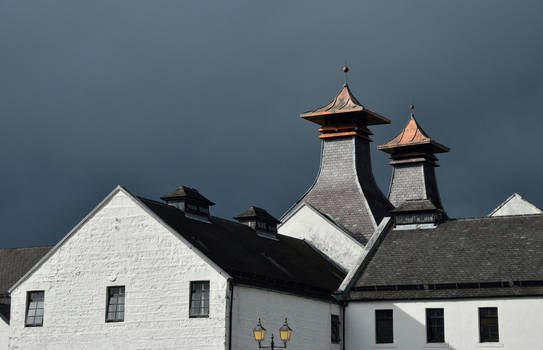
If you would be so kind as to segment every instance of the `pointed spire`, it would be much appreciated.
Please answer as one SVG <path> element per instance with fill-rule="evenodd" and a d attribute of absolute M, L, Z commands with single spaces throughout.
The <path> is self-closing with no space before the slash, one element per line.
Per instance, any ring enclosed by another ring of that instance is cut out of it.
<path fill-rule="evenodd" d="M 449 152 L 449 148 L 433 140 L 420 126 L 416 120 L 413 111 L 415 106 L 410 105 L 411 114 L 410 115 L 410 119 L 407 124 L 401 132 L 385 144 L 379 145 L 378 149 L 388 153 L 392 153 L 397 149 L 401 147 L 405 147 L 423 145 L 429 145 L 429 151 L 432 153 L 442 153 Z"/>
<path fill-rule="evenodd" d="M 365 120 L 367 125 L 389 124 L 390 120 L 364 107 L 354 96 L 347 83 L 346 82 L 339 93 L 331 102 L 324 106 L 301 114 L 300 116 L 305 119 L 321 125 L 326 125 L 326 120 L 336 117 L 346 117 L 352 115 L 356 115 L 361 117 Z"/>

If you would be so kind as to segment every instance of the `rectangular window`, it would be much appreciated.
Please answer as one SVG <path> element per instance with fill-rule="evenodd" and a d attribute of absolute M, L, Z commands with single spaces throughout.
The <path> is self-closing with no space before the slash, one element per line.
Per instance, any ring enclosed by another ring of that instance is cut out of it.
<path fill-rule="evenodd" d="M 479 321 L 480 341 L 481 343 L 486 342 L 499 342 L 498 314 L 497 307 L 485 307 L 483 308 L 479 308 Z"/>
<path fill-rule="evenodd" d="M 444 343 L 444 308 L 426 308 L 426 317 L 427 339 L 427 343 Z"/>
<path fill-rule="evenodd" d="M 209 317 L 209 291 L 210 287 L 209 281 L 192 281 L 190 284 L 190 310 L 189 317 Z"/>
<path fill-rule="evenodd" d="M 393 343 L 393 310 L 388 309 L 386 310 L 375 310 L 376 330 L 376 343 L 379 344 Z"/>
<path fill-rule="evenodd" d="M 125 286 L 113 286 L 107 288 L 107 305 L 106 322 L 124 322 L 125 300 Z"/>
<path fill-rule="evenodd" d="M 339 344 L 341 339 L 340 334 L 340 323 L 339 316 L 337 315 L 331 315 L 331 342 L 335 344 Z"/>
<path fill-rule="evenodd" d="M 43 326 L 44 308 L 44 291 L 32 291 L 27 293 L 27 299 L 26 312 L 25 327 L 39 327 Z"/>

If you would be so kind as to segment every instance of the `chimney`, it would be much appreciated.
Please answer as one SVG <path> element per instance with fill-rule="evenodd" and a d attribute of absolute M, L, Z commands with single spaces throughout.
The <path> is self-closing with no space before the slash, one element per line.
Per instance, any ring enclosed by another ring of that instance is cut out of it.
<path fill-rule="evenodd" d="M 173 206 L 184 212 L 186 217 L 187 217 L 208 222 L 207 218 L 209 218 L 210 214 L 209 208 L 215 204 L 200 194 L 198 190 L 185 186 L 180 186 L 172 192 L 160 198 L 163 200 L 169 205 Z"/>
<path fill-rule="evenodd" d="M 390 187 L 389 200 L 396 208 L 393 210 L 396 226 L 411 228 L 415 225 L 421 227 L 432 227 L 447 217 L 439 196 L 435 173 L 435 169 L 438 165 L 435 153 L 442 153 L 449 152 L 449 148 L 433 140 L 418 124 L 412 112 L 410 119 L 406 126 L 400 133 L 387 143 L 378 146 L 378 149 L 390 154 L 391 158 L 390 163 L 393 167 L 393 174 Z M 411 106 L 412 111 L 415 106 Z"/>
<path fill-rule="evenodd" d="M 271 215 L 265 210 L 254 206 L 250 206 L 247 210 L 233 218 L 240 222 L 240 223 L 248 226 L 255 230 L 258 235 L 264 237 L 264 238 L 277 239 L 277 224 L 281 222 Z"/>
<path fill-rule="evenodd" d="M 370 125 L 389 124 L 389 120 L 361 105 L 353 95 L 348 85 L 344 84 L 343 88 L 335 98 L 326 106 L 301 114 L 302 118 L 319 125 L 320 137 L 322 141 L 320 171 L 314 184 L 310 189 L 283 217 L 284 222 L 302 206 L 306 204 L 332 220 L 359 242 L 365 244 L 379 224 L 383 217 L 388 216 L 393 207 L 377 186 L 372 173 L 370 153 L 371 131 L 366 127 Z"/>

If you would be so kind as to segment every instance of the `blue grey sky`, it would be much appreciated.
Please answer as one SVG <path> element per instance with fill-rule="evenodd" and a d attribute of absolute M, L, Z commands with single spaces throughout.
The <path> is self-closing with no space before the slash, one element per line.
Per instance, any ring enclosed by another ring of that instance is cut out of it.
<path fill-rule="evenodd" d="M 54 244 L 119 183 L 136 194 L 156 199 L 181 184 L 195 187 L 216 203 L 213 214 L 230 218 L 254 203 L 279 217 L 311 184 L 318 168 L 320 146 L 316 126 L 299 118 L 299 113 L 327 103 L 340 91 L 344 77 L 340 70 L 346 59 L 350 67 L 349 84 L 360 103 L 392 120 L 392 125 L 374 126 L 373 167 L 378 184 L 386 194 L 391 173 L 386 156 L 375 147 L 397 134 L 408 120 L 410 103 L 415 104 L 417 120 L 432 137 L 451 148 L 451 153 L 441 155 L 437 173 L 443 204 L 451 217 L 483 216 L 515 191 L 542 208 L 543 198 L 541 151 L 543 147 L 543 1 L 501 1 L 495 0 L 459 1 L 290 1 L 50 0 L 0 0 L 0 187 L 1 247 Z"/>

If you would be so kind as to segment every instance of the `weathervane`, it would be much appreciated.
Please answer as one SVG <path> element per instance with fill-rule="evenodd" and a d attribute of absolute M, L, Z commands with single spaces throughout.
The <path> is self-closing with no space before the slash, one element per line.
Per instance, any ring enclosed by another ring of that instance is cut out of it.
<path fill-rule="evenodd" d="M 412 103 L 409 108 L 410 108 L 411 112 L 411 116 L 413 119 L 414 115 L 414 109 L 415 107 Z"/>

